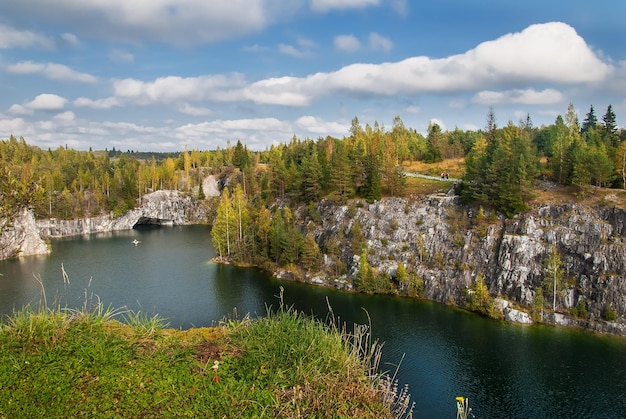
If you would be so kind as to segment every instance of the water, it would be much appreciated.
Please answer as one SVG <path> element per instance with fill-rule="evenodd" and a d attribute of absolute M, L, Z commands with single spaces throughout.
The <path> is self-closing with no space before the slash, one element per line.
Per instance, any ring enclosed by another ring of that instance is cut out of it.
<path fill-rule="evenodd" d="M 328 304 L 342 321 L 371 324 L 374 337 L 384 342 L 383 369 L 393 372 L 399 362 L 398 377 L 401 384 L 408 384 L 416 407 L 413 415 L 418 418 L 455 418 L 455 396 L 468 396 L 476 418 L 620 418 L 626 416 L 626 340 L 574 330 L 540 326 L 527 327 L 502 323 L 433 303 L 386 296 L 371 296 L 352 294 L 295 283 L 277 281 L 254 269 L 243 269 L 209 263 L 214 254 L 208 229 L 202 226 L 149 228 L 96 236 L 55 240 L 52 244 L 53 253 L 47 256 L 0 262 L 0 314 L 5 315 L 27 304 L 36 305 L 43 299 L 37 276 L 45 286 L 47 304 L 76 307 L 98 300 L 115 308 L 124 307 L 166 317 L 173 327 L 208 326 L 232 314 L 235 307 L 239 315 L 264 315 L 268 305 L 277 306 L 281 285 L 286 304 L 323 319 L 329 316 Z M 137 247 L 130 243 L 135 239 L 142 241 Z"/>

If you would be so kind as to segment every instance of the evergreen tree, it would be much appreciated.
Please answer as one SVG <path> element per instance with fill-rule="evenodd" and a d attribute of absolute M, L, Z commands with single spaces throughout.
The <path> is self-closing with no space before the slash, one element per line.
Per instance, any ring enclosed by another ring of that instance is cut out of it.
<path fill-rule="evenodd" d="M 439 141 L 439 137 L 442 135 L 441 128 L 438 124 L 434 123 L 430 123 L 428 130 L 427 142 L 427 146 L 425 154 L 423 158 L 424 162 L 429 163 L 441 162 L 443 159 L 441 151 L 437 145 Z"/>
<path fill-rule="evenodd" d="M 581 134 L 583 134 L 587 132 L 591 129 L 595 129 L 598 123 L 597 119 L 593 105 L 591 105 L 590 108 L 589 112 L 587 113 L 582 125 L 581 130 Z"/>
<path fill-rule="evenodd" d="M 381 199 L 382 195 L 380 166 L 378 156 L 371 154 L 365 159 L 365 179 L 361 190 L 361 194 L 367 201 L 371 203 L 377 200 Z"/>
<path fill-rule="evenodd" d="M 318 245 L 313 236 L 312 232 L 308 232 L 305 238 L 302 249 L 302 264 L 304 268 L 310 271 L 314 272 L 318 270 L 320 266 L 321 257 L 321 253 Z"/>
<path fill-rule="evenodd" d="M 250 165 L 250 157 L 247 149 L 243 145 L 240 140 L 238 140 L 232 155 L 232 162 L 233 166 L 238 168 L 241 170 Z"/>
<path fill-rule="evenodd" d="M 331 180 L 336 196 L 342 201 L 354 197 L 354 185 L 352 181 L 353 173 L 353 168 L 350 162 L 346 146 L 344 142 L 338 142 L 332 155 L 332 158 L 330 164 L 330 172 Z"/>
<path fill-rule="evenodd" d="M 619 139 L 617 126 L 616 121 L 616 116 L 612 108 L 612 105 L 608 105 L 607 110 L 604 116 L 602 117 L 603 123 L 602 133 L 603 139 L 607 147 L 612 150 L 618 146 Z"/>

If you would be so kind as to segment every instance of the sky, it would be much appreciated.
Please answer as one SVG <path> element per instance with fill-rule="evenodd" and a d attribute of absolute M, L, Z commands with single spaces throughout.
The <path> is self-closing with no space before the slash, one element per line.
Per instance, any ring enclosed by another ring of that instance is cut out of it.
<path fill-rule="evenodd" d="M 438 123 L 444 130 L 484 128 L 488 111 L 492 106 L 498 127 L 530 116 L 535 126 L 549 125 L 573 103 L 581 122 L 593 104 L 599 121 L 611 104 L 621 128 L 626 122 L 626 2 L 610 0 L 412 0 L 1 0 L 0 5 L 0 140 L 13 135 L 45 149 L 66 146 L 80 150 L 181 151 L 185 149 L 212 150 L 241 142 L 256 151 L 297 138 L 345 137 L 355 115 L 363 125 L 377 122 L 388 130 L 398 115 L 406 126 L 426 134 L 430 122 Z"/>

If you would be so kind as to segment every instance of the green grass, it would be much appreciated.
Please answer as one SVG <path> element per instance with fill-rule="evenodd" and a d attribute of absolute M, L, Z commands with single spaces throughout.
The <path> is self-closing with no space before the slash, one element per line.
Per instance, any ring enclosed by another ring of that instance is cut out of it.
<path fill-rule="evenodd" d="M 348 334 L 282 306 L 262 319 L 225 322 L 217 327 L 182 330 L 167 329 L 162 319 L 135 313 L 99 309 L 90 311 L 33 310 L 28 308 L 15 313 L 0 325 L 0 418 L 71 417 L 133 418 L 166 417 L 286 417 L 346 417 L 377 418 L 409 416 L 411 409 L 406 391 L 398 391 L 389 375 L 373 374 L 381 347 L 368 341 L 369 335 L 355 328 L 356 333 Z"/>

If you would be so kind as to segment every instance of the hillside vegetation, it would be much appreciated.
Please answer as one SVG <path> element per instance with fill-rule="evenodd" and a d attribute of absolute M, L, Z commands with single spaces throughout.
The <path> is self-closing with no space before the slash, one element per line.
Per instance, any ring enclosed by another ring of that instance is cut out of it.
<path fill-rule="evenodd" d="M 368 335 L 359 331 L 351 336 L 288 309 L 281 309 L 258 320 L 227 321 L 215 327 L 186 330 L 166 329 L 164 320 L 99 307 L 92 312 L 34 311 L 26 309 L 15 314 L 0 325 L 0 418 L 64 417 L 248 417 L 271 418 L 336 417 L 384 418 L 403 417 L 411 411 L 406 390 L 398 392 L 388 375 L 376 373 L 379 346 L 369 341 Z"/>

